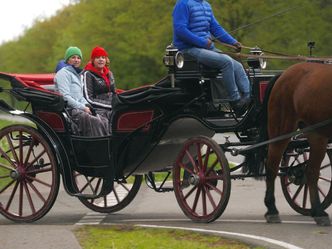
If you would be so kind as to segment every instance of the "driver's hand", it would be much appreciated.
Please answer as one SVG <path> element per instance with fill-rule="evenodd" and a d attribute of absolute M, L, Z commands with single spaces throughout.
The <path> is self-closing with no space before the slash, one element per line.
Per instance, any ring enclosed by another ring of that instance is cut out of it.
<path fill-rule="evenodd" d="M 212 44 L 212 41 L 209 39 L 208 38 L 207 46 L 208 50 L 211 46 Z"/>
<path fill-rule="evenodd" d="M 234 46 L 237 53 L 240 53 L 241 52 L 242 44 L 239 42 L 237 42 L 232 45 Z"/>

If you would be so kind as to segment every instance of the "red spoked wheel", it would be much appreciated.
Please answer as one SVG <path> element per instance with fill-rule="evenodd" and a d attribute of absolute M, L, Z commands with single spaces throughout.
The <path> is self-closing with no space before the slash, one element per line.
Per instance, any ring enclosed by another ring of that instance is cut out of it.
<path fill-rule="evenodd" d="M 309 147 L 304 149 L 293 149 L 286 152 L 281 163 L 281 170 L 286 172 L 280 178 L 283 193 L 289 205 L 297 212 L 303 215 L 310 216 L 311 214 L 311 206 L 309 192 L 305 174 L 306 163 L 310 156 Z M 318 182 L 318 187 L 321 204 L 324 209 L 328 208 L 332 202 L 332 149 L 328 148 L 324 159 L 320 168 L 320 174 Z"/>
<path fill-rule="evenodd" d="M 46 141 L 37 130 L 29 126 L 23 125 L 14 125 L 3 128 L 0 132 L 0 213 L 9 219 L 18 222 L 33 222 L 43 217 L 50 209 L 53 205 L 58 193 L 59 185 L 59 174 L 57 166 L 52 150 Z"/>
<path fill-rule="evenodd" d="M 207 137 L 199 136 L 190 139 L 186 141 L 177 158 L 173 170 L 173 182 L 176 199 L 180 207 L 187 217 L 196 222 L 211 222 L 219 218 L 225 209 L 229 200 L 231 187 L 230 172 L 227 160 L 219 145 L 213 140 Z"/>
<path fill-rule="evenodd" d="M 132 202 L 139 190 L 142 183 L 142 175 L 134 175 L 129 177 L 125 180 L 114 181 L 114 186 L 112 192 L 105 196 L 99 198 L 93 199 L 86 198 L 80 197 L 79 199 L 85 206 L 94 211 L 102 213 L 109 213 L 116 212 L 124 208 Z M 75 179 L 76 183 L 79 193 L 88 194 L 96 194 L 100 191 L 102 184 L 103 179 L 96 177 L 89 177 L 75 172 Z"/>

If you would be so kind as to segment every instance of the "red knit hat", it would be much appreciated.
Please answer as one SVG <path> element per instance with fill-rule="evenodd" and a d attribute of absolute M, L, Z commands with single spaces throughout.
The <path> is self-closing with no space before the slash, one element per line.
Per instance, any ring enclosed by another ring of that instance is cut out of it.
<path fill-rule="evenodd" d="M 108 55 L 104 48 L 100 47 L 98 47 L 98 46 L 94 48 L 91 53 L 91 60 L 97 57 L 103 56 L 108 57 Z"/>

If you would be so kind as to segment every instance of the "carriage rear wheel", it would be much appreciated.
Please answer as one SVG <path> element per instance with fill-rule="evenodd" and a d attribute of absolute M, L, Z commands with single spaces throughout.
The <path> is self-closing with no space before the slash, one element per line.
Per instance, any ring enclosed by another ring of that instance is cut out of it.
<path fill-rule="evenodd" d="M 46 141 L 37 130 L 32 127 L 24 125 L 13 125 L 3 128 L 0 132 L 0 213 L 9 219 L 18 222 L 32 222 L 37 220 L 44 216 L 50 209 L 53 205 L 58 193 L 59 185 L 59 174 L 57 166 L 52 150 Z"/>
<path fill-rule="evenodd" d="M 211 222 L 219 218 L 227 206 L 230 195 L 231 185 L 229 165 L 226 158 L 219 145 L 213 140 L 207 137 L 199 136 L 187 140 L 177 157 L 173 170 L 173 182 L 176 199 L 180 207 L 187 217 L 196 222 Z"/>
<path fill-rule="evenodd" d="M 79 197 L 79 199 L 85 206 L 94 211 L 102 213 L 109 213 L 116 212 L 124 208 L 132 202 L 139 190 L 142 183 L 142 175 L 134 175 L 129 177 L 125 180 L 114 181 L 114 184 L 112 192 L 105 196 L 98 198 L 94 199 Z M 89 177 L 75 172 L 75 179 L 78 189 L 79 193 L 88 194 L 96 194 L 101 189 L 103 179 L 98 177 Z"/>
<path fill-rule="evenodd" d="M 297 212 L 303 215 L 310 216 L 311 214 L 311 205 L 310 201 L 309 190 L 306 180 L 305 173 L 306 161 L 308 160 L 310 152 L 309 153 L 309 148 L 301 149 L 300 150 L 294 149 L 287 151 L 284 156 L 282 162 L 281 167 L 287 167 L 287 173 L 281 177 L 281 184 L 283 193 L 289 205 Z M 332 202 L 332 148 L 328 148 L 324 159 L 320 168 L 320 174 L 318 182 L 318 187 L 321 203 L 324 210 L 330 206 Z"/>

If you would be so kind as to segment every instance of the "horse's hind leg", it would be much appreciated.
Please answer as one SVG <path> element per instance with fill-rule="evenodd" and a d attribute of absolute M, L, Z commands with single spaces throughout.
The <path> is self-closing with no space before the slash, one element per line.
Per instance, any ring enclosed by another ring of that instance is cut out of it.
<path fill-rule="evenodd" d="M 268 150 L 268 156 L 266 166 L 266 191 L 265 195 L 264 202 L 268 210 L 265 215 L 265 218 L 268 223 L 279 223 L 281 222 L 278 211 L 275 204 L 275 179 L 277 175 L 280 161 L 289 141 L 288 139 L 276 143 L 270 144 Z"/>
<path fill-rule="evenodd" d="M 325 226 L 329 226 L 330 222 L 328 214 L 324 210 L 321 205 L 319 195 L 318 182 L 320 171 L 320 167 L 325 155 L 328 139 L 317 134 L 310 134 L 308 137 L 308 141 L 310 145 L 310 155 L 306 169 L 306 174 L 307 182 L 309 189 L 311 205 L 311 215 L 314 219 L 317 225 Z"/>

